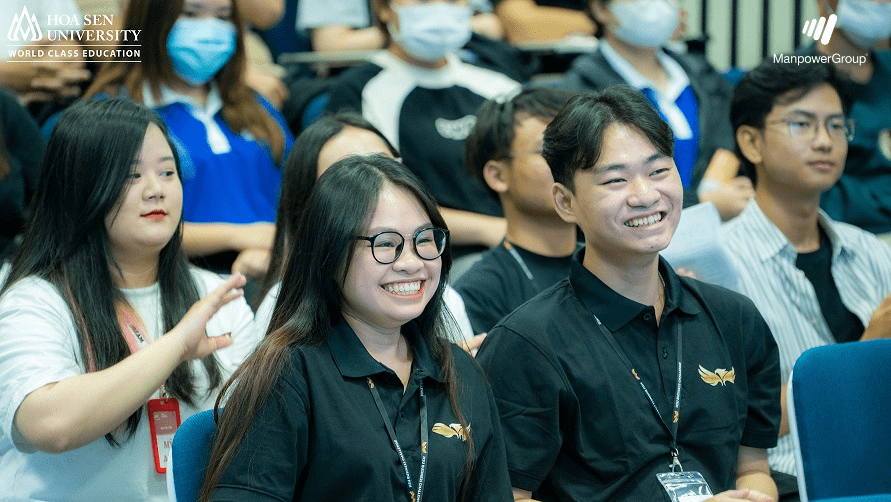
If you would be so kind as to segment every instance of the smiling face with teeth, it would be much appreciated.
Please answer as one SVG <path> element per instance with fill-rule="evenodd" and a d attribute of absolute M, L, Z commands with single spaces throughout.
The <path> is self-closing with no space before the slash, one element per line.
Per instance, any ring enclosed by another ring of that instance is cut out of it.
<path fill-rule="evenodd" d="M 613 123 L 604 131 L 601 154 L 593 167 L 579 170 L 574 174 L 572 190 L 558 183 L 555 189 L 555 197 L 559 212 L 564 219 L 578 224 L 585 234 L 586 247 L 585 260 L 602 260 L 610 262 L 636 258 L 655 259 L 658 253 L 668 245 L 679 220 L 682 203 L 682 185 L 673 159 L 661 152 L 639 131 L 622 123 Z"/>
<path fill-rule="evenodd" d="M 342 309 L 345 317 L 353 322 L 358 322 L 378 331 L 398 330 L 402 325 L 420 316 L 439 286 L 442 264 L 442 257 L 431 260 L 422 260 L 415 252 L 410 238 L 419 230 L 431 226 L 430 217 L 416 198 L 405 189 L 386 182 L 379 194 L 377 204 L 364 235 L 372 235 L 385 231 L 394 231 L 404 235 L 406 240 L 401 254 L 395 262 L 384 265 L 374 259 L 369 241 L 358 240 L 351 262 L 342 287 Z"/>

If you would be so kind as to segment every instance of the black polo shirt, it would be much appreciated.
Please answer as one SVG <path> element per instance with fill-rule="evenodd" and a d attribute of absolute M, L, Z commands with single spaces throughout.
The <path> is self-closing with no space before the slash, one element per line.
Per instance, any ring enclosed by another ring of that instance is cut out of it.
<path fill-rule="evenodd" d="M 515 245 L 511 245 L 520 257 L 522 265 L 505 246 L 505 242 L 486 251 L 481 258 L 468 271 L 455 281 L 454 286 L 464 301 L 465 309 L 475 333 L 488 332 L 503 317 L 540 292 L 568 276 L 572 255 L 557 257 L 542 256 Z"/>
<path fill-rule="evenodd" d="M 611 290 L 581 264 L 584 248 L 574 255 L 570 276 L 524 304 L 491 330 L 477 357 L 489 376 L 501 415 L 512 485 L 532 492 L 538 500 L 633 501 L 669 500 L 655 475 L 668 470 L 670 436 L 635 379 L 595 323 L 594 314 L 610 330 L 654 398 L 663 416 L 670 417 L 677 378 L 677 327 L 682 325 L 682 387 L 678 427 L 679 458 L 685 470 L 701 472 L 715 494 L 735 487 L 738 445 L 760 448 L 775 447 L 780 421 L 780 377 L 777 347 L 767 325 L 750 300 L 728 290 L 676 275 L 663 259 L 659 267 L 668 291 L 661 325 L 656 326 L 654 307 L 641 305 Z M 708 372 L 720 374 L 731 369 L 735 375 L 711 386 Z"/>
<path fill-rule="evenodd" d="M 410 501 L 403 467 L 370 390 L 366 377 L 372 377 L 404 454 L 416 488 L 421 457 L 419 382 L 423 380 L 427 403 L 429 434 L 427 469 L 422 500 L 455 502 L 460 496 L 467 445 L 458 435 L 445 435 L 449 425 L 458 423 L 449 403 L 445 382 L 425 342 L 411 324 L 402 329 L 414 353 L 413 368 L 406 392 L 396 374 L 371 357 L 348 324 L 339 318 L 325 345 L 317 347 L 296 347 L 290 362 L 265 403 L 259 409 L 248 432 L 213 496 L 214 501 L 329 501 Z M 477 460 L 467 492 L 469 501 L 512 501 L 498 416 L 492 395 L 478 367 L 465 352 L 453 346 L 459 404 L 472 433 Z"/>

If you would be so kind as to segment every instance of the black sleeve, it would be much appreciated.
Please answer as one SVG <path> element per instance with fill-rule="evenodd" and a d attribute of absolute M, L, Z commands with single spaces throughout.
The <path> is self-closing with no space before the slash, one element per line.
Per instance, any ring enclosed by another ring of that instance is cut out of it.
<path fill-rule="evenodd" d="M 561 403 L 564 399 L 567 387 L 561 373 L 554 364 L 553 360 L 522 336 L 500 324 L 491 330 L 478 355 L 477 359 L 490 379 L 501 422 L 512 486 L 521 489 L 535 491 L 551 470 L 562 446 L 562 432 L 560 426 Z"/>
<path fill-rule="evenodd" d="M 781 375 L 778 348 L 769 327 L 751 300 L 745 298 L 745 312 L 741 319 L 748 319 L 749 326 L 742 325 L 741 333 L 746 344 L 747 378 L 749 394 L 747 419 L 741 440 L 742 445 L 757 448 L 771 448 L 777 445 L 781 416 Z"/>
<path fill-rule="evenodd" d="M 464 301 L 465 309 L 475 334 L 487 332 L 492 328 L 507 314 L 512 310 L 507 308 L 506 293 L 511 286 L 504 284 L 500 277 L 491 270 L 484 266 L 483 261 L 491 258 L 487 253 L 481 261 L 476 263 L 468 272 L 464 274 L 455 282 L 454 287 Z"/>
<path fill-rule="evenodd" d="M 225 472 L 211 498 L 214 502 L 259 501 L 281 502 L 293 500 L 297 480 L 307 462 L 309 438 L 309 403 L 305 380 L 302 374 L 293 367 L 284 373 L 254 417 L 250 429 Z"/>
<path fill-rule="evenodd" d="M 470 475 L 466 491 L 467 501 L 478 502 L 509 502 L 513 501 L 512 490 L 507 465 L 504 440 L 497 407 L 491 389 L 477 366 L 463 350 L 455 348 L 456 359 L 467 359 L 466 363 L 459 365 L 462 377 L 472 376 L 473 384 L 469 390 L 469 399 L 473 404 L 469 408 L 462 396 L 462 412 L 466 413 L 465 417 L 473 421 L 472 428 L 476 457 L 473 470 Z M 473 428 L 483 424 L 484 428 Z"/>
<path fill-rule="evenodd" d="M 352 110 L 362 114 L 362 92 L 369 79 L 379 72 L 380 68 L 372 64 L 369 64 L 348 69 L 336 76 L 332 82 L 328 100 L 325 109 L 325 113 L 335 113 L 341 110 Z"/>

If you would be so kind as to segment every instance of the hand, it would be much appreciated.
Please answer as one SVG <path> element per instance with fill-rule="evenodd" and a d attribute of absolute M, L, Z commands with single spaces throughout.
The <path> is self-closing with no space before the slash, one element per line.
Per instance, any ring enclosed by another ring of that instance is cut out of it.
<path fill-rule="evenodd" d="M 284 83 L 281 78 L 263 71 L 249 64 L 245 72 L 245 83 L 252 89 L 260 94 L 280 111 L 290 95 L 287 87 Z"/>
<path fill-rule="evenodd" d="M 713 497 L 706 500 L 705 502 L 733 502 L 742 501 L 765 502 L 775 502 L 774 499 L 766 495 L 755 490 L 745 489 L 739 489 L 735 490 L 729 490 L 718 494 Z"/>
<path fill-rule="evenodd" d="M 181 361 L 204 358 L 219 349 L 230 345 L 233 341 L 230 332 L 217 336 L 207 336 L 206 331 L 206 325 L 210 318 L 224 305 L 244 295 L 241 287 L 246 283 L 245 277 L 240 274 L 235 274 L 222 284 L 193 305 L 178 324 L 164 336 L 171 336 L 179 340 L 182 344 L 183 349 Z"/>
<path fill-rule="evenodd" d="M 231 267 L 232 274 L 242 274 L 247 277 L 252 278 L 261 278 L 267 273 L 271 258 L 271 250 L 263 248 L 251 248 L 240 252 Z"/>
<path fill-rule="evenodd" d="M 860 340 L 865 340 L 885 338 L 891 338 L 891 293 L 882 300 L 882 301 L 873 313 L 863 334 Z"/>
<path fill-rule="evenodd" d="M 680 267 L 675 270 L 675 271 L 678 275 L 687 277 L 699 280 L 699 276 L 694 271 L 684 268 Z"/>
<path fill-rule="evenodd" d="M 476 335 L 469 339 L 461 340 L 458 344 L 461 348 L 470 354 L 471 356 L 476 357 L 479 348 L 485 339 L 488 333 L 482 333 L 477 335 Z"/>
<path fill-rule="evenodd" d="M 721 217 L 722 221 L 727 221 L 739 215 L 754 195 L 754 189 L 751 180 L 747 177 L 743 176 L 739 176 L 727 183 L 721 183 L 721 187 L 701 194 L 699 198 L 701 202 L 711 201 L 716 207 Z"/>

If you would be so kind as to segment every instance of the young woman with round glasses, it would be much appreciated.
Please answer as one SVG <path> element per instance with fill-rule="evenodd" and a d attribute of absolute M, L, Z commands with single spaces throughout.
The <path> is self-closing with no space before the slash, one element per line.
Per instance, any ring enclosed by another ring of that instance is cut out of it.
<path fill-rule="evenodd" d="M 483 376 L 468 354 L 446 341 L 448 317 L 444 315 L 442 297 L 451 263 L 447 229 L 432 196 L 415 175 L 390 157 L 350 156 L 333 164 L 318 180 L 300 218 L 300 237 L 288 249 L 280 291 L 266 338 L 228 382 L 219 401 L 219 427 L 202 496 L 203 501 L 242 500 L 511 501 L 512 497 L 496 405 Z"/>

